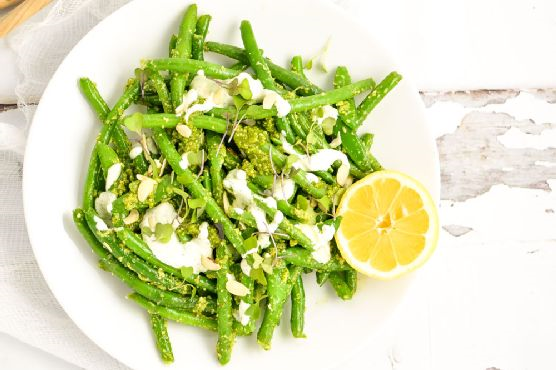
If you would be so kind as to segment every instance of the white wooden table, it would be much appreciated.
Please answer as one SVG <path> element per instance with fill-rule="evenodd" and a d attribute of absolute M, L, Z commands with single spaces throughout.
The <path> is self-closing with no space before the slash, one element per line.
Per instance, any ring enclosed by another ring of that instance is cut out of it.
<path fill-rule="evenodd" d="M 522 26 L 522 32 L 532 35 L 531 26 L 537 30 L 556 30 L 556 5 L 550 1 L 501 2 L 455 1 L 450 6 L 434 0 L 421 2 L 422 8 L 400 0 L 386 5 L 372 4 L 384 11 L 413 7 L 421 15 L 437 6 L 443 13 L 434 14 L 435 27 L 445 26 L 454 39 L 449 40 L 426 23 L 432 16 L 417 22 L 404 13 L 405 19 L 423 24 L 416 32 L 421 35 L 434 35 L 454 53 L 462 53 L 454 44 L 462 31 L 454 32 L 452 28 L 474 22 L 482 27 L 483 37 L 498 37 L 505 47 L 490 41 L 474 46 L 471 56 L 485 61 L 484 68 L 495 73 L 465 79 L 455 73 L 453 64 L 441 70 L 443 78 L 434 77 L 430 68 L 414 67 L 420 72 L 417 78 L 430 122 L 437 137 L 442 173 L 441 217 L 443 228 L 439 249 L 422 271 L 394 328 L 381 341 L 346 365 L 345 369 L 466 369 L 516 370 L 527 369 L 556 369 L 556 359 L 552 352 L 556 336 L 556 196 L 553 190 L 556 186 L 556 74 L 556 64 L 544 65 L 556 52 L 552 35 L 528 39 L 515 38 L 520 34 L 513 26 Z M 0 334 L 0 367 L 4 369 L 74 369 L 76 368 Z M 403 30 L 393 31 L 392 39 L 405 35 L 405 41 L 394 44 L 400 54 L 412 55 L 411 37 L 420 41 L 423 48 L 438 54 L 431 42 L 423 42 L 420 36 L 411 36 Z M 340 0 L 339 3 L 364 18 L 361 1 Z M 545 52 L 543 61 L 530 61 L 530 54 L 541 48 L 535 41 L 555 50 Z M 17 113 L 7 111 L 0 113 L 0 121 L 22 119 Z M 519 53 L 507 44 L 507 35 L 513 35 L 515 43 L 526 45 Z M 498 52 L 517 55 L 517 62 L 513 59 L 502 65 Z M 507 79 L 508 67 L 522 65 L 513 78 Z M 522 87 L 517 89 L 481 90 L 486 87 Z M 496 16 L 499 9 L 506 9 L 505 20 Z M 508 18 L 515 21 L 525 17 L 527 23 L 508 23 Z M 480 66 L 472 63 L 471 70 L 481 70 Z M 466 9 L 464 21 L 459 12 Z M 491 28 L 484 13 L 490 15 Z M 473 38 L 480 32 L 473 28 Z M 498 26 L 505 27 L 505 36 Z M 0 107 L 0 111 L 14 107 Z M 446 59 L 455 61 L 453 55 Z"/>

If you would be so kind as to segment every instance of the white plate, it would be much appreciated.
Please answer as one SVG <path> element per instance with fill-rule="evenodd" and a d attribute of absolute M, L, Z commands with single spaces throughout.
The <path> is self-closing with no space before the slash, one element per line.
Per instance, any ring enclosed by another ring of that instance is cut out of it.
<path fill-rule="evenodd" d="M 99 91 L 112 105 L 142 58 L 166 56 L 170 34 L 175 32 L 187 4 L 183 2 L 138 0 L 125 6 L 103 21 L 81 40 L 64 61 L 50 82 L 40 102 L 29 136 L 24 169 L 24 203 L 28 231 L 38 263 L 50 288 L 64 309 L 86 335 L 114 357 L 135 369 L 165 369 L 158 357 L 145 313 L 132 302 L 125 299 L 130 290 L 115 278 L 97 268 L 97 260 L 71 223 L 71 211 L 81 204 L 81 193 L 90 153 L 100 125 L 78 90 L 78 77 L 88 76 L 98 83 Z M 372 76 L 379 80 L 396 67 L 386 51 L 369 35 L 336 8 L 317 1 L 284 0 L 199 1 L 199 12 L 213 15 L 208 39 L 240 45 L 239 22 L 250 18 L 260 45 L 274 61 L 286 65 L 295 52 L 310 57 L 332 36 L 329 59 L 330 67 L 345 63 L 356 80 Z M 358 293 L 352 301 L 342 302 L 327 288 L 317 288 L 311 277 L 307 283 L 306 339 L 294 339 L 289 334 L 289 317 L 285 315 L 273 341 L 273 350 L 266 352 L 258 347 L 254 337 L 238 339 L 229 369 L 283 369 L 287 367 L 330 368 L 340 363 L 381 329 L 399 305 L 411 280 L 411 276 L 391 282 L 380 282 L 362 279 Z M 405 79 L 378 107 L 365 127 L 376 134 L 374 151 L 385 166 L 407 172 L 422 181 L 437 199 L 439 194 L 439 172 L 436 146 L 424 120 L 423 108 L 419 95 Z M 194 328 L 171 324 L 169 329 L 176 359 L 175 368 L 220 368 L 215 357 L 216 335 Z M 322 86 L 330 87 L 330 78 L 314 71 L 311 77 Z"/>

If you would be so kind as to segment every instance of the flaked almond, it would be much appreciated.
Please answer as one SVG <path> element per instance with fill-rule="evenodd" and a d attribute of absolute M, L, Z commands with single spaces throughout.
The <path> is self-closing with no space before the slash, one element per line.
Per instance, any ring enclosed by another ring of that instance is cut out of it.
<path fill-rule="evenodd" d="M 220 265 L 208 257 L 202 256 L 201 259 L 201 263 L 207 270 L 212 271 L 216 271 L 220 269 L 221 267 Z"/>
<path fill-rule="evenodd" d="M 134 209 L 130 211 L 130 212 L 123 220 L 124 224 L 128 225 L 136 222 L 139 218 L 139 212 L 135 209 Z"/>
<path fill-rule="evenodd" d="M 350 171 L 349 165 L 342 164 L 338 169 L 336 178 L 337 182 L 340 186 L 344 186 L 346 183 L 349 176 L 349 169 Z"/>
<path fill-rule="evenodd" d="M 335 148 L 341 145 L 342 143 L 341 137 L 339 132 L 337 136 L 337 137 L 329 143 L 331 148 Z"/>
<path fill-rule="evenodd" d="M 192 130 L 186 125 L 182 124 L 178 124 L 176 127 L 176 131 L 182 136 L 186 138 L 188 138 L 191 136 L 192 132 Z"/>
<path fill-rule="evenodd" d="M 228 279 L 226 283 L 226 290 L 232 294 L 241 297 L 243 297 L 249 294 L 249 290 L 246 286 L 239 282 L 235 280 Z"/>
<path fill-rule="evenodd" d="M 144 202 L 153 191 L 156 184 L 156 181 L 152 179 L 144 176 L 139 185 L 137 195 L 138 193 L 138 199 L 140 202 Z"/>

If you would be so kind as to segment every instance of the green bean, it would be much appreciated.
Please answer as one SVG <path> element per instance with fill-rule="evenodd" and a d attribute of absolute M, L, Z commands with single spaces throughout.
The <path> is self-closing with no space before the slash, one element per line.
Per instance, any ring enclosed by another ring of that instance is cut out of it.
<path fill-rule="evenodd" d="M 375 82 L 371 79 L 365 79 L 340 88 L 320 93 L 316 95 L 300 97 L 288 100 L 291 107 L 290 113 L 303 112 L 308 111 L 326 105 L 336 104 L 337 102 L 351 98 L 367 90 L 371 89 L 375 86 Z M 277 112 L 276 107 L 265 109 L 258 105 L 251 105 L 241 110 L 238 116 L 242 116 L 246 118 L 260 119 L 277 116 Z M 226 107 L 228 108 L 213 109 L 210 113 L 223 117 L 234 117 L 238 114 L 235 107 Z M 225 77 L 214 77 L 217 78 L 230 78 L 236 76 L 238 72 L 234 71 L 234 76 L 221 74 Z"/>
<path fill-rule="evenodd" d="M 209 25 L 212 17 L 209 15 L 201 15 L 197 20 L 195 34 L 194 32 L 192 43 L 192 59 L 200 60 L 204 60 L 204 44 L 206 36 L 208 32 Z"/>
<path fill-rule="evenodd" d="M 303 61 L 301 56 L 297 55 L 293 57 L 291 61 L 291 70 L 296 73 L 306 78 L 304 74 Z"/>
<path fill-rule="evenodd" d="M 291 144 L 295 143 L 295 137 L 296 133 L 292 130 L 291 120 L 290 120 L 289 116 L 285 117 L 277 117 L 276 122 L 276 127 L 279 132 L 285 135 L 286 141 Z"/>
<path fill-rule="evenodd" d="M 118 120 L 133 101 L 135 101 L 139 93 L 139 84 L 136 79 L 131 79 L 128 83 L 123 95 L 119 99 L 112 110 L 107 115 L 100 133 L 97 138 L 96 142 L 105 144 L 109 143 L 113 132 Z M 93 208 L 94 202 L 95 184 L 99 176 L 101 169 L 100 162 L 96 150 L 93 149 L 89 163 L 84 187 L 83 208 L 87 210 Z"/>
<path fill-rule="evenodd" d="M 316 280 L 318 285 L 321 286 L 328 280 L 330 273 L 331 272 L 317 271 L 316 272 Z"/>
<path fill-rule="evenodd" d="M 193 37 L 197 20 L 197 6 L 192 3 L 187 9 L 181 22 L 175 48 L 172 50 L 171 57 L 174 58 L 186 59 L 191 58 L 192 44 Z M 192 71 L 173 71 L 171 72 L 177 72 L 172 75 L 171 86 L 171 95 L 174 108 L 178 107 L 181 103 L 187 79 L 186 73 Z"/>
<path fill-rule="evenodd" d="M 212 195 L 220 207 L 223 207 L 223 191 L 222 168 L 224 162 L 225 150 L 224 148 L 220 146 L 221 136 L 209 131 L 206 135 L 206 143 L 208 151 L 208 157 L 210 164 L 209 168 L 212 181 Z"/>
<path fill-rule="evenodd" d="M 326 105 L 335 104 L 343 100 L 349 99 L 367 90 L 374 88 L 375 84 L 374 79 L 365 79 L 342 87 L 315 95 L 311 96 L 305 96 L 290 100 L 289 102 L 291 106 L 291 112 L 297 112 L 306 111 Z"/>
<path fill-rule="evenodd" d="M 294 113 L 290 115 L 288 115 L 287 120 L 289 124 L 296 136 L 304 142 L 306 142 L 308 131 L 300 124 L 299 120 Z M 291 143 L 295 142 L 295 138 L 293 141 L 287 141 Z"/>
<path fill-rule="evenodd" d="M 355 123 L 355 127 L 359 127 L 366 119 L 371 112 L 397 84 L 401 81 L 402 77 L 400 74 L 394 71 L 385 77 L 363 100 L 357 108 L 357 119 Z"/>
<path fill-rule="evenodd" d="M 211 197 L 197 180 L 190 170 L 181 168 L 180 163 L 181 157 L 177 152 L 165 132 L 160 129 L 153 129 L 154 139 L 166 159 L 176 174 L 179 182 L 186 186 L 192 195 L 196 198 L 205 199 L 206 203 L 205 210 L 214 223 L 221 223 L 225 235 L 230 242 L 239 253 L 245 253 L 245 248 L 243 240 L 239 232 L 218 205 L 216 201 Z"/>
<path fill-rule="evenodd" d="M 308 80 L 297 74 L 273 63 L 268 59 L 266 59 L 267 64 L 274 79 L 284 84 L 293 90 L 296 89 L 300 95 L 314 95 L 323 91 L 317 86 L 312 84 Z M 245 63 L 249 63 L 246 53 L 243 49 L 230 45 L 208 41 L 205 44 L 205 50 L 217 53 Z"/>
<path fill-rule="evenodd" d="M 356 105 L 353 97 L 336 103 L 339 115 L 347 126 L 355 130 L 357 127 L 357 118 Z M 334 79 L 334 88 L 336 89 L 351 84 L 351 77 L 346 67 L 344 66 L 339 66 L 336 71 Z"/>
<path fill-rule="evenodd" d="M 335 291 L 339 298 L 343 300 L 348 300 L 352 298 L 353 292 L 348 285 L 346 281 L 346 271 L 334 271 L 336 272 L 331 272 L 328 279 Z"/>
<path fill-rule="evenodd" d="M 167 323 L 165 319 L 161 316 L 157 314 L 153 314 L 149 313 L 150 320 L 152 329 L 154 334 L 156 345 L 160 355 L 163 362 L 167 364 L 174 362 L 174 357 L 170 340 L 168 334 L 167 327 Z"/>
<path fill-rule="evenodd" d="M 338 107 L 339 117 L 336 123 L 335 132 L 339 132 L 342 140 L 342 147 L 346 153 L 359 169 L 365 172 L 369 172 L 375 170 L 373 166 L 374 162 L 372 157 L 361 140 L 353 129 L 356 125 L 355 119 L 357 116 L 355 110 L 355 102 L 348 99 L 342 102 L 338 103 Z M 340 67 L 337 69 L 334 83 L 336 88 L 341 88 L 348 85 L 352 81 L 349 73 L 345 67 Z M 348 119 L 352 124 L 347 124 Z"/>
<path fill-rule="evenodd" d="M 374 138 L 374 135 L 371 133 L 366 133 L 362 135 L 361 136 L 360 138 L 363 143 L 364 144 L 367 151 L 368 152 L 370 152 L 373 142 Z"/>
<path fill-rule="evenodd" d="M 307 336 L 303 333 L 304 325 L 305 301 L 305 293 L 303 284 L 303 280 L 301 275 L 299 275 L 293 284 L 291 292 L 291 312 L 290 323 L 292 335 L 297 338 L 303 338 Z"/>
<path fill-rule="evenodd" d="M 357 273 L 354 269 L 350 269 L 345 272 L 345 278 L 348 288 L 349 286 L 350 292 L 350 299 L 354 295 L 357 289 L 357 285 L 358 279 Z"/>
<path fill-rule="evenodd" d="M 86 220 L 85 216 L 85 212 L 81 209 L 75 209 L 73 212 L 73 220 L 78 230 L 83 237 L 90 246 L 93 251 L 99 258 L 103 259 L 109 257 L 109 253 L 107 251 L 97 239 L 90 229 Z"/>
<path fill-rule="evenodd" d="M 225 242 L 221 242 L 216 251 L 217 262 L 221 268 L 216 272 L 217 276 L 217 318 L 218 330 L 217 355 L 219 362 L 223 365 L 229 362 L 234 342 L 232 307 L 232 298 L 226 287 L 231 260 L 231 255 Z"/>
<path fill-rule="evenodd" d="M 217 326 L 216 319 L 205 316 L 199 315 L 183 309 L 179 309 L 161 306 L 155 301 L 150 300 L 148 297 L 141 296 L 140 294 L 133 293 L 127 296 L 128 298 L 136 302 L 151 314 L 156 314 L 166 319 L 178 322 L 179 323 L 201 328 L 213 331 L 217 331 Z"/>
<path fill-rule="evenodd" d="M 229 69 L 217 64 L 203 61 L 185 58 L 164 58 L 162 59 L 155 59 L 142 61 L 142 67 L 146 69 L 148 68 L 156 70 L 166 70 L 177 73 L 196 73 L 200 70 L 204 70 L 205 76 L 218 79 L 229 79 L 237 76 L 239 73 L 238 71 Z M 180 104 L 181 102 L 181 96 L 180 98 Z"/>
<path fill-rule="evenodd" d="M 153 129 L 158 128 L 162 129 L 167 128 L 175 128 L 178 124 L 182 123 L 182 119 L 174 114 L 163 113 L 153 114 L 145 114 L 137 112 L 130 116 L 124 117 L 123 124 L 130 129 L 136 127 Z M 223 134 L 227 129 L 227 123 L 224 119 L 198 114 L 190 116 L 189 121 L 192 126 L 203 129 Z"/>
<path fill-rule="evenodd" d="M 106 177 L 109 168 L 116 164 L 120 163 L 119 158 L 115 151 L 109 146 L 103 143 L 96 143 L 96 151 L 99 157 L 100 163 Z"/>
<path fill-rule="evenodd" d="M 241 72 L 245 71 L 249 66 L 249 65 L 242 62 L 237 62 L 235 63 L 229 67 L 228 67 L 229 69 Z"/>
<path fill-rule="evenodd" d="M 95 83 L 88 78 L 79 78 L 79 84 L 80 88 L 84 96 L 91 106 L 101 122 L 105 120 L 110 110 L 107 104 L 101 96 L 97 88 Z"/>
<path fill-rule="evenodd" d="M 342 271 L 350 269 L 350 267 L 345 260 L 337 256 L 332 257 L 330 261 L 324 264 L 316 261 L 311 255 L 311 251 L 304 248 L 292 247 L 285 250 L 280 254 L 281 258 L 287 262 L 294 265 L 306 268 L 323 271 L 325 272 Z"/>
<path fill-rule="evenodd" d="M 279 323 L 282 313 L 284 304 L 291 292 L 294 284 L 301 272 L 301 268 L 294 266 L 290 268 L 282 267 L 275 267 L 272 273 L 267 275 L 267 307 L 265 311 L 261 325 L 257 334 L 257 340 L 263 349 L 269 350 L 271 346 L 271 342 L 274 330 Z"/>
<path fill-rule="evenodd" d="M 262 323 L 257 334 L 257 340 L 263 349 L 269 350 L 271 346 L 271 342 L 274 330 L 279 323 L 282 312 L 283 306 L 288 296 L 288 286 L 289 270 L 285 267 L 275 267 L 272 273 L 266 275 L 267 285 L 267 306 L 264 314 Z"/>
<path fill-rule="evenodd" d="M 110 110 L 107 104 L 101 96 L 94 82 L 87 78 L 80 78 L 79 83 L 82 92 L 85 97 L 97 115 L 100 121 L 103 123 L 110 111 Z M 131 146 L 128 138 L 122 128 L 118 125 L 114 126 L 113 138 L 116 145 L 117 152 L 121 159 L 127 159 Z M 147 163 L 143 155 L 139 155 L 133 160 L 135 168 L 139 173 L 144 173 L 147 169 Z"/>
<path fill-rule="evenodd" d="M 165 113 L 169 113 L 173 112 L 173 108 L 169 91 L 163 77 L 161 76 L 160 72 L 156 71 L 147 70 L 147 74 L 154 86 L 157 92 L 158 97 Z"/>
<path fill-rule="evenodd" d="M 172 34 L 170 38 L 169 44 L 168 55 L 170 57 L 172 57 L 173 51 L 175 49 L 177 42 L 177 40 L 178 36 L 176 34 Z"/>
<path fill-rule="evenodd" d="M 246 55 L 250 65 L 253 70 L 265 89 L 275 90 L 274 81 L 268 66 L 257 44 L 252 27 L 249 21 L 243 20 L 240 27 L 241 33 Z"/>

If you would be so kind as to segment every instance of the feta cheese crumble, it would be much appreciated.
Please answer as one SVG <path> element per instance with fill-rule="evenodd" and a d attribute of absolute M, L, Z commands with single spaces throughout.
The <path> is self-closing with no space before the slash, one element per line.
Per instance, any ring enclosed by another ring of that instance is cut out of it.
<path fill-rule="evenodd" d="M 312 241 L 314 249 L 312 253 L 312 257 L 319 263 L 326 263 L 330 260 L 331 256 L 330 246 L 330 242 L 334 236 L 335 232 L 334 226 L 328 225 L 323 225 L 320 231 L 317 225 L 301 224 L 297 224 L 296 227 L 298 228 Z"/>

